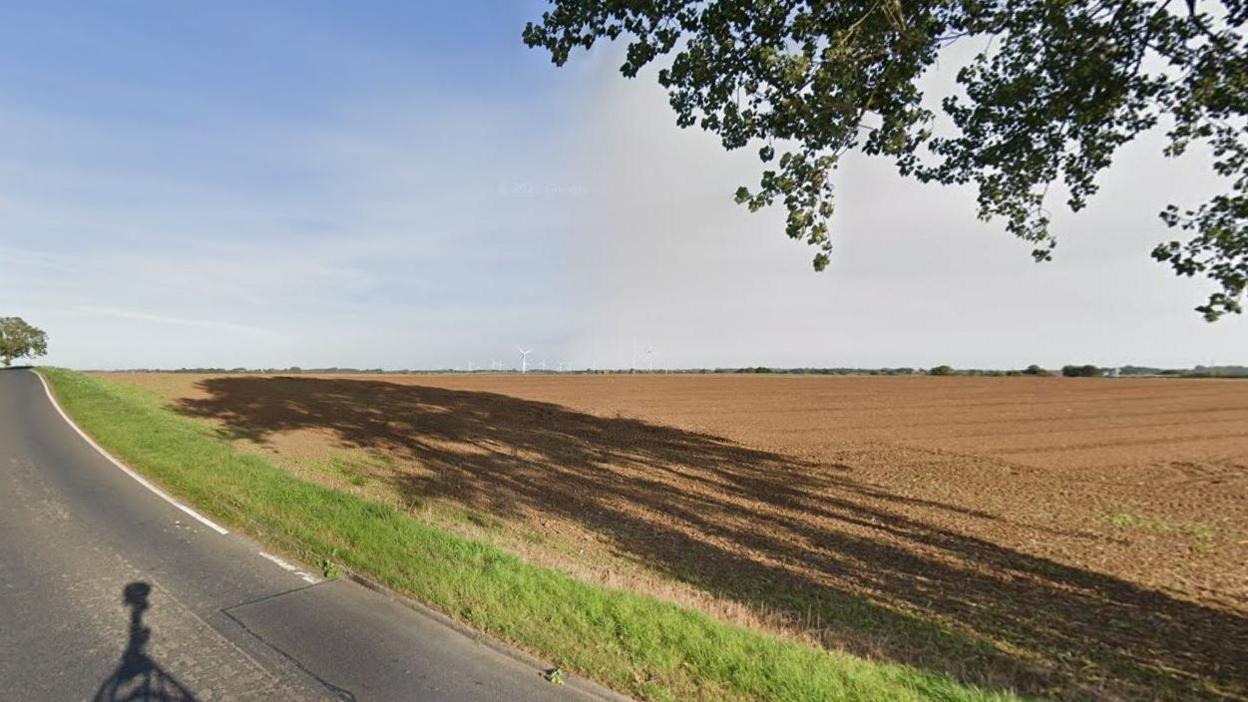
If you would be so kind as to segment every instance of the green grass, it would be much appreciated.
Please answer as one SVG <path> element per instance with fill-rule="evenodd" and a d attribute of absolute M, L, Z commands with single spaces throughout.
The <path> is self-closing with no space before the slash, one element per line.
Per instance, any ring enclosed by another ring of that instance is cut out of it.
<path fill-rule="evenodd" d="M 208 428 L 163 408 L 152 394 L 62 369 L 41 369 L 66 411 L 107 450 L 212 517 L 333 573 L 339 566 L 360 572 L 494 636 L 513 643 L 555 664 L 557 670 L 580 674 L 644 700 L 945 700 L 1015 700 L 1013 695 L 974 688 L 939 674 L 818 650 L 722 622 L 697 612 L 640 595 L 587 585 L 555 571 L 531 565 L 492 546 L 472 542 L 425 525 L 397 509 L 296 478 L 258 456 L 239 452 Z"/>

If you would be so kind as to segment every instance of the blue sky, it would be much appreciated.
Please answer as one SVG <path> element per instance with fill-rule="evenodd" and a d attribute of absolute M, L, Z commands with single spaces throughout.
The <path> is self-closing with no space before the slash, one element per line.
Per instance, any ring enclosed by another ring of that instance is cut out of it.
<path fill-rule="evenodd" d="M 1186 364 L 1248 362 L 1248 324 L 1240 317 L 1209 326 L 1190 311 L 1206 292 L 1199 282 L 1177 280 L 1146 255 L 1167 234 L 1154 215 L 1170 197 L 1196 201 L 1216 185 L 1199 162 L 1162 162 L 1155 138 L 1126 150 L 1093 207 L 1076 217 L 1060 215 L 1058 261 L 1032 265 L 1025 245 L 973 217 L 973 193 L 900 182 L 885 164 L 854 158 L 841 171 L 834 265 L 822 275 L 809 271 L 809 250 L 782 237 L 782 212 L 749 213 L 731 203 L 732 190 L 756 177 L 749 154 L 726 154 L 705 134 L 678 130 L 651 73 L 627 82 L 614 73 L 619 57 L 609 47 L 558 69 L 518 39 L 525 20 L 539 16 L 543 3 L 14 3 L 0 3 L 0 313 L 20 315 L 50 332 L 50 362 L 76 367 L 289 366 L 443 367 L 516 361 L 515 344 L 537 348 L 533 358 L 597 367 L 629 365 L 633 346 L 656 348 L 656 365 L 923 365 L 1004 366 L 1069 362 Z"/>

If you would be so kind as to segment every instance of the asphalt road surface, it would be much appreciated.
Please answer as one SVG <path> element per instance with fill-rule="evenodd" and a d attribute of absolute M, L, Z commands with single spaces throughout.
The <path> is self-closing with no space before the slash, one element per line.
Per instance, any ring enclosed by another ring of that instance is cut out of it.
<path fill-rule="evenodd" d="M 327 581 L 298 564 L 264 554 L 256 543 L 233 533 L 222 535 L 148 489 L 97 452 L 58 414 L 33 371 L 0 370 L 0 701 L 168 702 L 230 700 L 381 700 L 458 701 L 601 700 L 609 695 L 576 679 L 561 687 L 545 681 L 538 667 L 388 597 L 346 580 Z"/>

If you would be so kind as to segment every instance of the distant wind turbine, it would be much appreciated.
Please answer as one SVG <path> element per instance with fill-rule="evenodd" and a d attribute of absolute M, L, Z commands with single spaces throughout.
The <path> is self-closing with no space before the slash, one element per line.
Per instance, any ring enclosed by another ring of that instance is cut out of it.
<path fill-rule="evenodd" d="M 654 348 L 648 345 L 646 353 L 647 355 L 649 372 L 653 373 L 654 369 L 654 361 L 653 357 L 654 353 Z"/>
<path fill-rule="evenodd" d="M 516 347 L 521 355 L 522 361 L 521 373 L 527 373 L 527 356 L 532 350 L 526 350 L 518 345 Z"/>

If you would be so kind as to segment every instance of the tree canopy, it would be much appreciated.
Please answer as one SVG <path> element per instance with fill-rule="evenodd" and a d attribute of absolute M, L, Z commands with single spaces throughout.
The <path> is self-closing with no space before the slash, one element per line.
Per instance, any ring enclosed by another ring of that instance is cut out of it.
<path fill-rule="evenodd" d="M 46 335 L 44 331 L 30 325 L 18 317 L 0 317 L 0 359 L 5 367 L 9 367 L 14 359 L 26 357 L 32 358 L 46 354 Z"/>
<path fill-rule="evenodd" d="M 1002 218 L 1008 231 L 1032 244 L 1036 260 L 1050 260 L 1056 241 L 1050 226 L 1049 191 L 1056 183 L 1071 211 L 1081 210 L 1098 190 L 1096 179 L 1122 145 L 1155 126 L 1166 130 L 1166 156 L 1178 156 L 1195 145 L 1205 150 L 1227 189 L 1201 205 L 1170 203 L 1159 213 L 1164 223 L 1187 238 L 1158 243 L 1151 255 L 1183 276 L 1204 275 L 1216 288 L 1197 310 L 1210 320 L 1241 311 L 1248 274 L 1248 47 L 1243 31 L 1248 0 L 910 0 L 552 0 L 553 8 L 523 30 L 526 45 L 547 49 L 556 65 L 563 65 L 576 47 L 591 49 L 599 39 L 627 38 L 626 59 L 620 69 L 627 78 L 664 56 L 658 75 L 681 127 L 698 126 L 718 136 L 727 150 L 754 146 L 763 165 L 758 185 L 738 188 L 736 200 L 754 210 L 781 201 L 788 210 L 786 234 L 817 247 L 813 267 L 820 271 L 829 263 L 834 171 L 840 157 L 851 148 L 893 160 L 900 173 L 927 182 L 976 185 L 980 219 Z M 957 74 L 958 92 L 942 97 L 941 107 L 953 127 L 941 134 L 918 83 L 949 45 L 976 39 L 981 50 Z"/>

